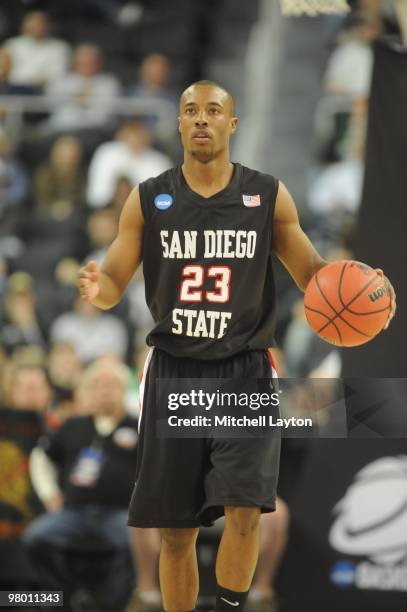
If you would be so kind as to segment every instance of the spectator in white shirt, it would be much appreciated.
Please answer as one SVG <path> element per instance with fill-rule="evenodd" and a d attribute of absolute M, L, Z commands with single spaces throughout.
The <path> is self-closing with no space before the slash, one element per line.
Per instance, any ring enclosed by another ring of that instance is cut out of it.
<path fill-rule="evenodd" d="M 69 64 L 70 48 L 66 42 L 49 36 L 49 19 L 47 14 L 41 11 L 33 11 L 26 15 L 22 23 L 22 35 L 7 40 L 4 45 L 12 57 L 12 70 L 10 76 L 10 82 L 14 84 L 33 86 L 43 86 L 66 73 Z"/>
<path fill-rule="evenodd" d="M 362 159 L 353 158 L 355 159 L 347 159 L 331 164 L 324 169 L 317 178 L 312 185 L 308 195 L 308 207 L 316 214 L 326 217 L 333 214 L 337 214 L 348 213 L 355 214 L 359 207 L 363 183 L 364 164 Z"/>
<path fill-rule="evenodd" d="M 90 164 L 88 178 L 87 201 L 91 207 L 102 207 L 107 205 L 112 201 L 118 179 L 126 176 L 134 186 L 147 179 L 158 175 L 172 166 L 170 158 L 150 147 L 150 135 L 146 127 L 136 121 L 128 121 L 121 126 L 116 135 L 116 140 L 100 145 L 95 152 Z"/>
<path fill-rule="evenodd" d="M 91 44 L 83 44 L 77 48 L 74 56 L 72 72 L 50 83 L 45 92 L 58 103 L 57 110 L 55 110 L 50 119 L 50 126 L 57 130 L 90 128 L 103 126 L 111 117 L 114 99 L 121 94 L 121 86 L 115 76 L 101 72 L 102 68 L 102 54 L 100 48 Z"/>
<path fill-rule="evenodd" d="M 88 363 L 107 354 L 113 354 L 124 360 L 126 356 L 128 341 L 126 328 L 123 322 L 115 315 L 102 312 L 90 304 L 77 297 L 72 310 L 64 313 L 55 319 L 51 327 L 50 337 L 52 343 L 61 342 L 69 342 L 75 349 L 82 363 Z"/>

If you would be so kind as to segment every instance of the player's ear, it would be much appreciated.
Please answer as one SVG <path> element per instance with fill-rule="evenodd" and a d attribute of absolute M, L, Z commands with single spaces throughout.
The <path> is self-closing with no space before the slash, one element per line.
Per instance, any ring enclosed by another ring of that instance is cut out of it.
<path fill-rule="evenodd" d="M 178 131 L 181 132 L 180 119 L 179 115 L 178 118 Z"/>
<path fill-rule="evenodd" d="M 238 123 L 238 118 L 236 117 L 232 117 L 231 122 L 231 132 L 232 134 L 236 131 Z"/>

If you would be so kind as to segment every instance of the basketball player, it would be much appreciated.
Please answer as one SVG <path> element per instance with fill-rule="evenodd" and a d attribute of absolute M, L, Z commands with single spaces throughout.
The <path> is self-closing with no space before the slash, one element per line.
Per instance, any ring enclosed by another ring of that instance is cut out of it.
<path fill-rule="evenodd" d="M 129 508 L 129 525 L 136 527 L 157 527 L 161 529 L 160 580 L 164 609 L 168 612 L 186 612 L 195 608 L 198 591 L 198 577 L 195 545 L 200 525 L 210 525 L 218 516 L 225 515 L 225 526 L 216 561 L 217 596 L 215 612 L 244 608 L 258 558 L 260 513 L 274 511 L 281 439 L 277 432 L 257 439 L 175 439 L 156 437 L 157 404 L 155 383 L 156 379 L 211 378 L 272 378 L 272 368 L 267 349 L 272 344 L 276 300 L 271 262 L 272 251 L 279 257 L 299 287 L 304 290 L 312 276 L 326 263 L 318 254 L 300 226 L 295 204 L 283 183 L 275 178 L 230 162 L 229 141 L 237 126 L 233 99 L 227 91 L 212 82 L 200 81 L 187 88 L 180 97 L 179 129 L 184 150 L 184 164 L 140 184 L 130 195 L 121 214 L 118 235 L 108 252 L 101 270 L 93 261 L 79 272 L 79 285 L 81 296 L 103 310 L 118 303 L 139 264 L 143 260 L 147 302 L 156 324 L 146 341 L 153 348 L 146 361 L 143 377 L 144 392 L 135 488 Z"/>

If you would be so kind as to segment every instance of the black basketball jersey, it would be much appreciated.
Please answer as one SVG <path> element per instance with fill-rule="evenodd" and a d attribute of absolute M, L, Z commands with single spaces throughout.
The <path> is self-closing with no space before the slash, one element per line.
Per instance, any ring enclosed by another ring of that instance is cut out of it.
<path fill-rule="evenodd" d="M 275 291 L 271 257 L 273 242 L 273 220 L 278 181 L 273 177 L 235 163 L 232 180 L 226 188 L 209 198 L 202 197 L 188 187 L 180 165 L 140 184 L 139 189 L 145 224 L 143 247 L 143 263 L 146 291 L 146 300 L 156 325 L 147 338 L 147 343 L 160 348 L 175 356 L 206 360 L 225 358 L 246 350 L 266 348 L 273 345 L 275 310 Z"/>

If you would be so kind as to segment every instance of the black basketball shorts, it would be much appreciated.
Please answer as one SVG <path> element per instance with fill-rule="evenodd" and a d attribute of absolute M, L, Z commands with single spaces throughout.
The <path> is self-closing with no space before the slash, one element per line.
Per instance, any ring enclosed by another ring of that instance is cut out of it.
<path fill-rule="evenodd" d="M 268 428 L 265 436 L 250 438 L 165 438 L 157 436 L 156 427 L 157 415 L 156 380 L 161 379 L 199 378 L 216 379 L 276 379 L 271 354 L 265 350 L 251 350 L 223 360 L 205 361 L 174 357 L 154 347 L 150 352 L 145 364 L 140 386 L 141 413 L 135 486 L 130 503 L 128 525 L 135 527 L 182 528 L 212 525 L 214 520 L 223 515 L 225 506 L 260 507 L 262 512 L 274 511 L 279 467 L 281 434 L 278 428 Z"/>

